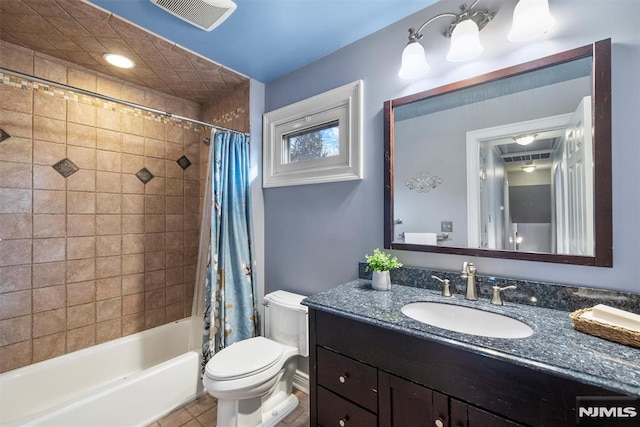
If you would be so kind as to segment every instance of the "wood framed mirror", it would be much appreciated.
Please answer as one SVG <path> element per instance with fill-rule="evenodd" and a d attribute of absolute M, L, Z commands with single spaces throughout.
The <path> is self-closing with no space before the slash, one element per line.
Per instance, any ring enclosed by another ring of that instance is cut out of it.
<path fill-rule="evenodd" d="M 392 249 L 607 267 L 612 267 L 611 88 L 611 40 L 607 39 L 592 44 L 419 93 L 388 101 L 384 103 L 385 170 L 384 193 L 384 247 Z"/>

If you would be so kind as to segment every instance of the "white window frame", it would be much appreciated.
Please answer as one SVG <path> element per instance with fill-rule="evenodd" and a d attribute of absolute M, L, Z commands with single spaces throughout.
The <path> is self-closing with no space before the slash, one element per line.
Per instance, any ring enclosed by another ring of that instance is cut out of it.
<path fill-rule="evenodd" d="M 263 129 L 265 145 L 263 153 L 263 188 L 308 184 L 312 184 L 363 179 L 362 142 L 362 113 L 363 81 L 359 80 L 267 113 L 263 117 Z M 285 146 L 287 135 L 313 128 L 319 125 L 338 121 L 339 133 L 339 155 L 291 163 L 287 162 L 288 151 Z"/>

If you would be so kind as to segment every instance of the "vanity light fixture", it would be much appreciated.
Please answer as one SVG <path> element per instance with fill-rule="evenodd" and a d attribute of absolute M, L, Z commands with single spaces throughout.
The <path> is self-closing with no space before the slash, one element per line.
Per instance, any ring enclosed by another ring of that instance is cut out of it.
<path fill-rule="evenodd" d="M 554 25 L 554 20 L 549 11 L 549 5 L 548 0 L 519 0 L 514 10 L 512 28 L 508 36 L 508 40 L 514 42 L 527 41 L 543 35 Z"/>
<path fill-rule="evenodd" d="M 524 146 L 531 144 L 535 139 L 537 136 L 537 134 L 526 134 L 522 135 L 514 136 L 513 139 L 517 144 Z"/>
<path fill-rule="evenodd" d="M 127 69 L 132 68 L 136 65 L 134 61 L 122 55 L 108 53 L 103 55 L 103 58 L 110 64 L 117 67 Z"/>
<path fill-rule="evenodd" d="M 398 74 L 401 79 L 414 79 L 425 75 L 429 69 L 424 50 L 419 41 L 424 37 L 421 33 L 426 26 L 435 20 L 442 17 L 452 17 L 453 21 L 444 32 L 444 36 L 451 39 L 450 48 L 446 59 L 451 62 L 465 61 L 473 59 L 482 53 L 484 49 L 479 40 L 479 33 L 494 17 L 496 12 L 488 10 L 472 10 L 480 0 L 475 0 L 469 8 L 466 4 L 461 4 L 459 13 L 444 13 L 436 15 L 422 24 L 417 30 L 413 27 L 409 29 L 409 40 L 403 51 L 401 67 Z M 511 41 L 526 41 L 542 35 L 548 31 L 553 25 L 554 21 L 549 12 L 548 0 L 520 0 L 514 9 L 512 28 L 507 39 Z"/>

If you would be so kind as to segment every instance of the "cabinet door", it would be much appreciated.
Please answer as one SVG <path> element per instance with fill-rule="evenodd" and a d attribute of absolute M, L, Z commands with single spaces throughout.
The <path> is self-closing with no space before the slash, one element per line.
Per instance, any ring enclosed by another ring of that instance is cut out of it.
<path fill-rule="evenodd" d="M 516 423 L 462 402 L 455 399 L 450 399 L 451 415 L 451 427 L 517 427 L 522 425 L 517 423 Z"/>
<path fill-rule="evenodd" d="M 448 397 L 431 389 L 386 373 L 379 370 L 379 391 L 380 395 L 379 410 L 379 427 L 389 426 L 398 427 L 424 427 L 428 426 L 443 427 L 449 427 L 448 414 Z"/>
<path fill-rule="evenodd" d="M 318 412 L 317 421 L 319 426 L 324 427 L 376 427 L 378 423 L 376 415 L 319 386 L 317 390 L 318 406 L 317 404 Z"/>

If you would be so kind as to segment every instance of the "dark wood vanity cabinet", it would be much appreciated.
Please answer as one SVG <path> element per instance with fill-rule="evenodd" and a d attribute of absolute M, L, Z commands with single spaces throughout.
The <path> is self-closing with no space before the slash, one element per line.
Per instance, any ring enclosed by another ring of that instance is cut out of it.
<path fill-rule="evenodd" d="M 610 391 L 521 366 L 438 342 L 416 337 L 310 308 L 310 378 L 311 426 L 366 427 L 371 426 L 388 427 L 434 426 L 439 427 L 509 427 L 525 425 L 538 426 L 575 426 L 575 410 L 576 396 L 604 396 L 617 394 Z"/>

